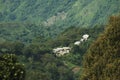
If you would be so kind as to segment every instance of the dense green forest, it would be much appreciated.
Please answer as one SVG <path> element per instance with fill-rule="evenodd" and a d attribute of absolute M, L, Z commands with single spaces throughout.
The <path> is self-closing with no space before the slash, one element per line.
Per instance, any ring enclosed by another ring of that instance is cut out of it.
<path fill-rule="evenodd" d="M 84 58 L 83 67 L 84 69 L 82 75 L 83 75 L 81 80 L 89 80 L 87 79 L 94 80 L 119 80 L 120 78 L 120 50 L 120 16 L 118 17 L 113 16 L 113 17 L 110 18 L 109 23 L 106 28 L 103 34 L 101 34 L 97 40 L 91 45 L 86 54 Z"/>
<path fill-rule="evenodd" d="M 96 25 L 105 25 L 107 22 L 109 18 L 109 16 L 117 14 L 120 12 L 120 8 L 119 3 L 120 5 L 120 0 L 67 0 L 63 1 L 59 0 L 55 1 L 57 0 L 0 0 L 0 26 L 4 26 L 3 31 L 1 27 L 0 31 L 1 33 L 0 38 L 2 38 L 2 40 L 6 40 L 6 38 L 9 40 L 19 40 L 27 42 L 31 42 L 31 38 L 35 37 L 35 36 L 39 37 L 40 35 L 46 37 L 55 37 L 65 30 L 66 29 L 72 26 L 83 27 L 93 27 Z M 6 34 L 6 32 L 9 32 L 9 36 L 3 37 L 2 35 Z M 13 26 L 15 27 L 17 28 L 13 29 Z M 5 27 L 6 25 L 6 29 Z M 21 38 L 22 36 L 22 40 Z"/>
<path fill-rule="evenodd" d="M 65 1 L 57 0 L 0 0 L 0 80 L 119 80 L 120 70 L 120 54 L 119 56 L 120 50 L 120 16 L 115 16 L 120 14 L 120 0 L 63 0 Z M 66 53 L 62 54 L 66 47 L 67 48 Z M 56 49 L 58 49 L 62 52 L 55 52 Z M 85 39 L 84 35 L 87 35 L 87 38 Z M 58 53 L 63 55 L 59 56 L 57 55 Z"/>
<path fill-rule="evenodd" d="M 0 53 L 4 54 L 6 53 L 10 54 L 12 53 L 18 56 L 18 61 L 25 65 L 24 66 L 26 71 L 26 80 L 63 80 L 77 80 L 79 77 L 80 71 L 77 71 L 77 72 L 75 75 L 73 71 L 76 67 L 79 69 L 81 65 L 82 61 L 82 57 L 91 43 L 92 42 L 97 38 L 98 34 L 102 32 L 104 30 L 104 26 L 103 25 L 101 26 L 97 26 L 93 28 L 87 28 L 71 27 L 67 29 L 63 32 L 57 37 L 54 39 L 45 39 L 47 40 L 42 39 L 39 37 L 34 39 L 32 43 L 28 44 L 23 43 L 19 41 L 13 42 L 14 41 L 9 41 L 1 42 L 0 45 Z M 62 57 L 58 57 L 53 53 L 52 49 L 57 47 L 61 47 L 62 46 L 68 46 L 72 47 L 71 53 Z M 90 38 L 84 43 L 79 46 L 75 46 L 74 43 L 75 41 L 80 39 L 84 33 L 85 35 L 86 33 L 90 35 Z"/>
<path fill-rule="evenodd" d="M 0 68 L 2 69 L 0 72 L 0 79 L 3 80 L 31 80 L 81 80 L 85 80 L 89 79 L 94 80 L 119 80 L 119 52 L 120 52 L 119 45 L 120 41 L 119 40 L 120 33 L 119 35 L 120 17 L 114 17 L 114 16 L 110 18 L 109 23 L 106 28 L 103 24 L 100 26 L 96 26 L 92 28 L 87 28 L 71 27 L 67 29 L 54 39 L 48 39 L 44 40 L 40 38 L 35 38 L 33 42 L 29 44 L 26 44 L 19 41 L 13 42 L 14 41 L 9 41 L 1 42 L 0 45 Z M 53 52 L 53 48 L 59 47 L 63 47 L 61 46 L 68 46 L 72 48 L 71 52 L 70 53 L 60 57 L 56 56 Z M 88 33 L 90 36 L 87 41 L 86 41 L 78 46 L 79 45 L 74 45 L 74 42 L 78 40 L 83 36 L 81 35 Z M 105 31 L 104 32 L 104 27 L 105 27 Z"/>

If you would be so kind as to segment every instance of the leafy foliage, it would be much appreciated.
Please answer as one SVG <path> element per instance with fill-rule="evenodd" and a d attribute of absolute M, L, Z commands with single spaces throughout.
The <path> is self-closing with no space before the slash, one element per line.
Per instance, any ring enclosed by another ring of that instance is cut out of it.
<path fill-rule="evenodd" d="M 102 24 L 104 25 L 107 21 L 109 16 L 119 13 L 120 9 L 120 5 L 119 7 L 120 1 L 118 0 L 95 0 L 67 0 L 63 1 L 59 0 L 49 0 L 51 1 L 45 0 L 22 0 L 1 0 L 0 3 L 0 24 L 3 23 L 0 26 L 0 27 L 3 25 L 8 27 L 0 30 L 2 40 L 6 39 L 11 40 L 11 36 L 13 40 L 17 40 L 16 39 L 27 42 L 31 42 L 31 39 L 35 36 L 33 35 L 41 35 L 48 38 L 49 37 L 55 37 L 60 33 L 71 26 L 87 27 L 91 27 L 97 25 Z M 44 22 L 49 23 L 53 23 L 53 24 L 49 26 L 45 26 L 44 23 Z M 58 18 L 60 19 L 56 19 L 60 13 L 62 17 L 64 19 Z M 16 25 L 16 30 L 11 27 L 14 25 Z M 64 13 L 66 14 L 65 18 L 63 17 L 65 16 L 61 14 Z M 3 37 L 3 35 L 5 35 L 8 37 Z M 23 25 L 26 24 L 28 25 Z M 38 37 L 40 36 L 36 36 Z M 6 25 L 7 24 L 9 25 Z M 20 24 L 22 25 L 19 25 Z"/>
<path fill-rule="evenodd" d="M 11 53 L 13 52 L 17 55 L 20 62 L 25 64 L 26 74 L 26 75 L 25 80 L 54 80 L 58 79 L 59 80 L 74 80 L 74 76 L 71 70 L 66 66 L 64 64 L 62 60 L 58 58 L 53 55 L 51 49 L 48 48 L 50 47 L 45 47 L 44 45 L 44 47 L 38 44 L 33 43 L 35 44 L 25 45 L 24 47 L 23 43 L 17 42 L 7 42 L 0 44 L 0 53 L 2 54 L 8 52 L 6 53 Z M 13 67 L 17 67 L 14 69 L 19 71 L 19 69 L 20 65 L 16 62 L 13 61 L 17 61 L 16 60 L 16 57 L 15 59 L 13 55 L 13 59 L 11 60 L 12 56 L 11 58 L 12 54 L 11 56 L 7 55 L 5 58 L 11 59 L 7 61 L 7 63 L 3 64 L 2 62 L 4 61 L 0 60 L 2 65 L 1 66 L 1 70 L 3 66 L 5 69 L 6 70 L 5 66 L 6 67 L 11 69 L 6 73 L 5 74 L 10 73 L 12 69 L 13 70 L 14 70 Z M 20 75 L 15 76 L 17 77 L 13 76 L 13 78 L 14 78 L 18 80 L 19 80 Z M 5 75 L 3 74 L 5 72 L 1 72 L 1 76 Z M 8 65 L 6 64 L 10 61 L 12 61 Z M 15 80 L 13 79 L 5 79 L 8 80 Z M 11 64 L 12 62 L 13 62 L 14 63 L 12 64 Z M 17 74 L 16 72 L 15 75 Z M 24 75 L 25 77 L 25 74 L 23 74 Z M 1 57 L 0 59 L 2 59 Z M 8 75 L 9 77 L 9 74 Z"/>
<path fill-rule="evenodd" d="M 72 72 L 68 67 L 63 64 L 62 60 L 58 59 L 54 56 L 50 54 L 46 54 L 42 56 L 39 61 L 34 61 L 29 65 L 31 66 L 27 66 L 27 70 L 28 68 L 27 73 L 26 79 L 29 80 L 39 80 L 37 79 L 42 80 L 57 80 L 55 79 L 60 80 L 74 80 L 74 76 Z"/>
<path fill-rule="evenodd" d="M 120 9 L 120 5 L 119 7 L 120 1 L 118 0 L 63 0 L 65 1 L 57 0 L 5 0 L 0 0 L 0 54 L 9 53 L 9 54 L 13 53 L 17 55 L 19 59 L 20 62 L 25 63 L 26 71 L 26 80 L 74 80 L 78 78 L 78 75 L 73 74 L 73 72 L 71 66 L 81 66 L 82 57 L 87 50 L 91 44 L 97 37 L 99 33 L 103 31 L 104 27 L 103 25 L 107 22 L 108 17 L 113 14 L 117 14 Z M 106 73 L 110 71 L 106 68 L 109 67 L 111 73 L 115 71 L 114 68 L 116 69 L 117 60 L 115 61 L 115 66 L 113 66 L 114 63 L 110 63 L 110 62 L 114 61 L 112 57 L 107 57 L 108 53 L 112 53 L 112 49 L 114 53 L 115 53 L 120 50 L 115 48 L 119 46 L 113 46 L 120 43 L 119 42 L 113 43 L 111 43 L 118 39 L 114 35 L 118 34 L 119 35 L 116 30 L 112 27 L 113 28 L 108 28 L 103 36 L 102 34 L 101 38 L 96 41 L 95 52 L 93 51 L 93 53 L 97 53 L 97 50 L 101 50 L 101 51 L 98 56 L 103 56 L 103 60 L 101 57 L 99 62 L 104 61 L 108 62 L 107 60 L 108 58 L 110 64 L 106 65 L 105 71 L 107 76 L 111 76 L 111 75 Z M 3 77 L 4 70 L 8 69 L 9 71 L 4 74 L 8 76 L 6 77 L 5 75 L 6 80 L 11 80 L 7 78 L 11 77 L 13 79 L 14 80 L 19 80 L 18 78 L 22 79 L 25 75 L 21 75 L 19 71 L 18 70 L 18 75 L 16 74 L 12 76 L 7 73 L 13 74 L 14 73 L 10 73 L 12 68 L 12 66 L 16 66 L 15 70 L 19 69 L 19 66 L 21 71 L 22 68 L 15 63 L 18 63 L 10 60 L 7 61 L 11 64 L 3 63 L 7 60 L 3 61 L 3 55 L 0 62 L 0 68 L 4 68 L 0 75 L 1 80 L 4 76 Z M 70 54 L 65 56 L 61 58 L 56 57 L 52 52 L 52 49 L 57 47 L 61 47 L 62 46 L 68 46 L 72 47 L 72 50 Z M 81 38 L 83 34 L 87 34 L 86 33 L 90 35 L 90 37 L 86 43 L 84 43 L 79 46 L 74 46 L 73 43 Z M 113 27 L 117 18 L 116 18 L 113 17 L 110 22 Z M 97 70 L 103 68 L 103 67 L 96 68 L 97 65 L 99 65 L 96 60 L 95 68 L 93 69 Z M 88 60 L 92 64 L 92 60 L 97 57 L 92 54 L 91 54 L 93 59 Z M 102 72 L 96 71 L 98 72 L 92 72 L 97 76 L 103 72 L 101 71 Z M 114 32 L 113 36 L 106 33 L 112 32 L 110 31 Z M 98 25 L 104 24 L 101 26 L 97 26 L 93 27 L 94 25 Z M 100 49 L 107 46 L 110 46 L 105 49 Z M 101 64 L 105 67 L 103 62 L 99 63 Z M 88 53 L 92 51 L 91 47 Z M 103 45 L 102 45 L 97 42 L 103 43 Z M 6 55 L 7 58 L 9 58 L 9 55 Z M 105 40 L 107 36 L 109 39 Z M 106 53 L 104 56 L 102 52 Z M 114 57 L 116 57 L 116 54 L 114 54 Z M 85 65 L 87 65 L 87 62 L 85 62 Z M 118 79 L 115 76 L 114 79 Z M 91 69 L 89 69 L 93 71 L 95 70 Z M 70 26 L 74 26 L 74 27 L 70 27 Z M 13 54 L 12 57 L 14 57 Z M 96 48 L 99 47 L 101 48 Z M 109 58 L 111 59 L 110 61 Z M 69 64 L 64 64 L 67 63 Z M 104 59 L 105 56 L 105 60 Z"/>
<path fill-rule="evenodd" d="M 25 69 L 23 65 L 18 62 L 16 56 L 13 54 L 3 54 L 1 55 L 0 56 L 0 80 L 25 80 Z"/>
<path fill-rule="evenodd" d="M 107 26 L 107 27 L 103 34 L 100 36 L 99 37 L 90 47 L 88 51 L 85 56 L 83 66 L 84 70 L 83 71 L 82 80 L 88 80 L 86 79 L 95 80 L 118 80 L 120 79 L 119 74 L 120 76 L 120 64 L 119 60 L 120 54 L 119 56 L 120 50 L 120 16 L 116 17 L 114 16 L 110 18 L 109 23 Z"/>
<path fill-rule="evenodd" d="M 26 68 L 26 80 L 36 80 L 41 79 L 43 80 L 50 79 L 48 80 L 52 79 L 57 80 L 55 79 L 66 80 L 73 80 L 75 79 L 75 74 L 73 74 L 72 67 L 73 69 L 72 65 L 76 66 L 81 65 L 82 57 L 91 43 L 92 42 L 97 38 L 98 34 L 102 32 L 104 28 L 104 26 L 97 26 L 93 28 L 87 28 L 71 27 L 67 29 L 57 37 L 53 39 L 46 39 L 42 37 L 38 37 L 34 39 L 31 43 L 27 44 L 25 44 L 19 41 L 12 42 L 10 41 L 5 41 L 0 43 L 0 53 L 13 53 L 17 55 L 20 62 L 24 63 Z M 68 46 L 72 47 L 72 50 L 70 54 L 65 56 L 61 58 L 56 57 L 53 53 L 52 50 L 52 49 L 56 47 L 60 47 L 61 46 Z M 73 45 L 76 40 L 80 40 L 80 39 L 84 33 L 85 35 L 86 33 L 90 35 L 90 37 L 88 41 L 84 43 L 79 46 L 75 46 Z M 77 79 L 78 77 L 78 76 L 76 77 Z M 66 63 L 68 64 L 65 64 Z"/>

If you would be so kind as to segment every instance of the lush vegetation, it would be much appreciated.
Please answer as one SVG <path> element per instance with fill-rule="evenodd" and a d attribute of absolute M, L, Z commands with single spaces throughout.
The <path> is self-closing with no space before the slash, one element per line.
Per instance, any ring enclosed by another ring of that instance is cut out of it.
<path fill-rule="evenodd" d="M 78 79 L 86 80 L 90 79 L 91 80 L 119 80 L 119 55 L 120 49 L 119 51 L 120 44 L 119 39 L 120 33 L 119 35 L 120 30 L 119 25 L 120 27 L 120 17 L 111 17 L 110 22 L 107 26 L 107 29 L 105 26 L 108 20 L 108 16 L 115 15 L 120 12 L 120 0 L 62 0 L 64 1 L 58 0 L 0 0 L 0 80 L 80 80 Z M 53 52 L 53 49 L 58 47 L 70 47 L 71 49 L 70 53 L 60 57 L 56 56 Z M 74 41 L 75 42 L 81 39 L 84 34 L 88 34 L 89 38 L 85 41 L 79 45 L 74 45 Z M 98 37 L 103 31 L 104 33 Z M 83 61 L 83 65 L 82 66 L 82 61 Z M 84 56 L 84 61 L 83 60 Z"/>
<path fill-rule="evenodd" d="M 97 26 L 93 28 L 85 28 L 71 27 L 67 29 L 57 37 L 54 39 L 46 39 L 39 37 L 35 38 L 31 43 L 27 44 L 23 43 L 19 41 L 11 42 L 13 41 L 1 41 L 0 46 L 0 53 L 4 54 L 7 53 L 13 53 L 18 56 L 18 59 L 20 62 L 25 64 L 26 74 L 26 80 L 52 80 L 50 79 L 55 80 L 57 79 L 62 80 L 72 80 L 76 79 L 77 80 L 79 76 L 78 73 L 78 71 L 75 75 L 72 70 L 77 67 L 80 68 L 82 60 L 82 57 L 91 43 L 92 42 L 97 38 L 98 34 L 102 32 L 104 28 L 104 26 Z M 62 57 L 56 57 L 53 53 L 52 49 L 57 47 L 61 47 L 64 46 L 68 46 L 72 47 L 72 49 L 71 53 Z M 74 46 L 74 42 L 81 39 L 82 35 L 86 34 L 86 33 L 90 35 L 90 38 L 84 43 L 79 46 Z"/>
<path fill-rule="evenodd" d="M 4 25 L 8 24 L 5 22 L 11 23 L 11 25 L 15 25 L 20 28 L 15 30 L 21 35 L 16 35 L 19 36 L 24 36 L 24 38 L 26 38 L 25 36 L 30 37 L 27 39 L 31 39 L 34 35 L 38 34 L 47 37 L 54 37 L 63 31 L 67 28 L 71 26 L 86 27 L 92 27 L 99 24 L 102 25 L 104 25 L 107 21 L 109 16 L 116 14 L 120 11 L 120 5 L 119 7 L 120 1 L 120 0 L 80 0 L 67 0 L 63 1 L 59 0 L 55 1 L 57 0 L 35 0 L 0 0 L 0 24 Z M 10 33 L 12 30 L 13 34 L 13 35 L 9 37 L 13 37 L 14 33 L 15 34 L 17 33 L 15 31 L 11 29 L 11 26 L 7 25 L 7 29 L 8 30 L 4 29 L 5 32 L 10 30 Z M 25 28 L 24 31 L 20 31 L 23 30 L 23 29 L 22 25 Z M 43 23 L 45 23 L 49 26 L 47 26 Z M 31 27 L 32 28 L 27 28 L 27 27 Z M 33 36 L 33 32 L 35 33 Z M 23 25 L 26 24 L 28 25 Z M 28 40 L 27 42 L 29 42 Z M 23 37 L 22 38 L 23 40 Z"/>
<path fill-rule="evenodd" d="M 5 80 L 25 80 L 23 79 L 28 80 L 74 80 L 74 76 L 72 72 L 63 62 L 63 61 L 56 57 L 51 53 L 49 49 L 45 48 L 45 49 L 40 47 L 39 45 L 33 44 L 32 44 L 28 46 L 23 46 L 25 45 L 19 42 L 12 43 L 10 42 L 6 42 L 0 45 L 1 49 L 1 54 L 9 53 L 10 55 L 10 56 L 8 55 L 4 57 L 4 56 L 2 57 L 6 59 L 5 60 L 1 58 L 0 62 L 1 62 L 0 68 L 4 70 L 0 71 L 1 75 L 0 76 L 1 80 L 4 80 L 4 74 L 5 76 L 6 77 Z M 13 58 L 12 58 L 10 53 L 13 53 L 17 55 L 20 62 L 25 64 L 25 69 L 23 70 L 26 70 L 26 76 L 25 78 L 25 73 L 24 75 L 21 67 L 16 61 L 16 57 L 15 59 L 13 55 Z M 9 70 L 6 72 L 4 71 Z"/>
<path fill-rule="evenodd" d="M 0 21 L 29 21 L 36 22 L 40 23 L 41 21 L 46 20 L 51 17 L 55 15 L 57 15 L 57 13 L 60 13 L 64 11 L 66 13 L 68 13 L 68 17 L 67 17 L 66 21 L 71 21 L 75 26 L 75 23 L 80 24 L 82 24 L 84 22 L 90 23 L 90 21 L 93 21 L 92 24 L 97 22 L 106 21 L 105 17 L 106 18 L 112 14 L 115 13 L 119 12 L 120 7 L 119 6 L 120 1 L 118 0 L 99 0 L 100 1 L 92 0 L 68 0 L 64 1 L 58 0 L 59 1 L 51 0 L 32 0 L 25 0 L 27 1 L 21 0 L 1 0 L 0 3 L 1 6 L 0 11 Z M 87 18 L 84 17 L 88 16 L 87 17 Z M 103 19 L 104 16 L 104 21 Z"/>
<path fill-rule="evenodd" d="M 25 80 L 25 70 L 24 66 L 17 61 L 17 57 L 13 54 L 0 54 L 0 80 Z"/>
<path fill-rule="evenodd" d="M 120 50 L 120 16 L 118 17 L 114 17 L 114 16 L 110 18 L 109 24 L 108 24 L 106 29 L 103 34 L 101 34 L 99 38 L 92 44 L 87 52 L 85 57 L 84 60 L 83 65 L 84 63 L 83 67 L 84 69 L 83 71 L 83 75 L 81 80 L 89 80 L 87 79 L 94 80 L 119 80 L 120 78 Z"/>
<path fill-rule="evenodd" d="M 28 43 L 30 44 L 22 43 L 22 42 L 18 40 L 12 41 L 2 41 L 1 39 L 0 48 L 0 54 L 5 54 L 5 57 L 1 55 L 1 68 L 5 67 L 4 68 L 2 72 L 1 70 L 1 79 L 5 79 L 3 75 L 7 75 L 6 80 L 10 78 L 11 78 L 11 80 L 15 79 L 36 80 L 79 80 L 79 75 L 83 75 L 81 77 L 81 79 L 85 80 L 86 79 L 98 80 L 107 79 L 119 79 L 119 63 L 118 55 L 119 53 L 119 17 L 111 17 L 110 22 L 104 33 L 96 40 L 96 39 L 100 33 L 104 30 L 104 26 L 96 26 L 92 28 L 87 28 L 71 27 L 67 29 L 56 37 L 57 38 L 52 39 L 52 38 L 37 37 L 33 39 L 31 39 L 32 41 Z M 57 47 L 61 47 L 63 46 L 68 46 L 72 48 L 71 52 L 68 54 L 62 57 L 56 57 L 52 50 Z M 82 35 L 84 35 L 85 34 L 89 34 L 89 36 L 88 40 L 81 44 L 82 45 L 76 46 L 74 44 L 74 42 L 81 39 Z M 24 64 L 25 68 L 17 62 L 16 58 L 13 56 L 17 55 L 18 57 L 19 62 Z M 85 54 L 84 63 L 84 65 L 81 64 L 83 59 L 84 54 Z M 13 67 L 16 67 L 14 73 L 13 71 Z M 8 72 L 4 72 L 7 68 Z M 11 55 L 12 52 L 15 55 Z M 12 61 L 10 57 L 14 57 L 12 59 Z M 16 74 L 12 76 L 10 74 Z M 87 51 L 88 47 L 90 49 Z M 24 69 L 25 71 L 26 69 L 26 75 L 25 73 Z M 112 76 L 112 75 L 116 75 L 117 76 Z M 6 32 L 6 36 L 8 35 Z M 94 42 L 92 45 L 90 44 Z M 12 29 L 15 29 L 15 25 L 14 28 Z"/>

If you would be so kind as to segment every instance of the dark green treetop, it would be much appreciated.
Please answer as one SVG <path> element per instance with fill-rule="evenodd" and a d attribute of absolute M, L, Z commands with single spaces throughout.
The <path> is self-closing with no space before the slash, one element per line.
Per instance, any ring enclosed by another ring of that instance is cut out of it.
<path fill-rule="evenodd" d="M 0 54 L 0 80 L 24 80 L 25 78 L 25 71 L 24 66 L 17 61 L 17 57 L 13 54 Z"/>
<path fill-rule="evenodd" d="M 87 53 L 84 58 L 83 67 L 84 68 L 82 78 L 81 80 L 119 80 L 120 78 L 120 50 L 120 16 L 116 17 L 114 16 L 110 18 L 109 23 L 106 28 L 103 34 L 101 34 L 97 40 L 93 43 L 87 52 Z"/>

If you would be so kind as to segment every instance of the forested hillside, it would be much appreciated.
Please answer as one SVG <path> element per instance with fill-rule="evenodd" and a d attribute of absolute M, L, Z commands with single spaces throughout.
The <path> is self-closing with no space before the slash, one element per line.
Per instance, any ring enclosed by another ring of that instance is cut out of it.
<path fill-rule="evenodd" d="M 95 80 L 110 79 L 119 79 L 119 70 L 115 70 L 119 67 L 118 61 L 119 47 L 119 18 L 115 17 L 111 17 L 110 22 L 110 23 L 103 34 L 98 38 L 98 35 L 103 32 L 104 28 L 103 24 L 100 26 L 96 26 L 92 28 L 85 28 L 71 27 L 67 29 L 63 32 L 57 37 L 53 39 L 47 39 L 45 40 L 40 38 L 36 38 L 31 44 L 27 45 L 23 43 L 19 42 L 15 42 L 7 41 L 0 43 L 0 54 L 4 54 L 7 53 L 11 54 L 12 53 L 18 56 L 19 63 L 23 63 L 25 68 L 19 67 L 21 70 L 21 68 L 26 71 L 26 74 L 22 74 L 18 75 L 15 80 L 21 76 L 23 76 L 20 78 L 27 80 L 52 80 L 79 80 L 79 75 L 84 80 L 90 78 L 91 80 Z M 72 49 L 70 53 L 61 57 L 57 57 L 53 52 L 53 48 L 60 47 L 62 46 L 68 46 L 72 48 Z M 81 39 L 80 38 L 85 34 L 89 34 L 89 36 L 88 40 L 78 46 L 74 45 L 74 42 Z M 82 65 L 83 57 L 85 53 L 84 63 L 83 61 L 83 67 Z M 3 66 L 7 67 L 4 63 L 1 67 Z M 117 75 L 111 77 L 112 74 Z M 5 73 L 5 75 L 10 75 L 7 73 Z M 11 76 L 12 79 L 15 76 Z M 92 45 L 90 43 L 94 42 Z M 88 47 L 90 49 L 87 51 Z M 11 67 L 8 67 L 10 69 L 11 71 Z M 3 73 L 2 75 L 1 73 L 1 79 L 2 77 Z M 95 41 L 96 39 L 97 37 L 97 41 Z M 6 78 L 10 78 L 9 76 Z M 16 64 L 15 67 L 17 67 Z M 102 71 L 105 70 L 105 72 Z M 89 73 L 91 74 L 86 74 Z"/>
<path fill-rule="evenodd" d="M 78 25 L 87 25 L 82 22 L 85 22 L 90 25 L 91 23 L 91 21 L 93 21 L 92 24 L 99 23 L 104 23 L 103 21 L 107 22 L 106 21 L 106 19 L 113 14 L 118 13 L 120 9 L 119 2 L 120 4 L 120 1 L 118 0 L 84 0 L 67 0 L 63 1 L 59 0 L 43 0 L 24 0 L 0 0 L 0 6 L 1 4 L 0 13 L 0 21 L 2 22 L 7 21 L 25 21 L 38 22 L 38 24 L 39 24 L 44 21 L 46 21 L 52 17 L 55 16 L 59 16 L 59 14 L 63 15 L 64 17 L 64 14 L 61 14 L 63 12 L 67 14 L 65 20 L 66 21 L 70 21 L 73 23 L 70 25 L 75 25 L 76 22 L 77 24 Z M 58 23 L 60 20 L 59 18 Z M 53 20 L 54 18 L 51 20 Z M 63 24 L 65 24 L 64 22 Z"/>
<path fill-rule="evenodd" d="M 41 23 L 41 20 L 44 20 L 58 13 L 59 12 L 61 12 L 67 10 L 67 8 L 71 8 L 70 7 L 76 0 L 75 1 L 69 0 L 63 1 L 59 0 L 55 1 L 57 0 L 43 0 L 45 1 L 41 0 L 0 0 L 0 4 L 1 6 L 0 10 L 1 14 L 0 12 L 1 16 L 1 21 L 26 21 L 26 20 L 35 22 L 36 21 L 40 21 Z"/>
<path fill-rule="evenodd" d="M 14 34 L 16 34 L 16 30 L 19 34 L 18 37 L 21 35 L 24 36 L 22 39 L 26 39 L 27 36 L 30 39 L 40 35 L 41 37 L 41 35 L 45 37 L 56 37 L 56 36 L 67 28 L 72 26 L 83 27 L 93 27 L 96 25 L 103 25 L 108 21 L 108 17 L 112 15 L 118 14 L 120 11 L 120 5 L 119 7 L 120 1 L 118 0 L 77 0 L 67 0 L 63 1 L 59 0 L 36 0 L 0 0 L 0 27 L 3 26 L 4 26 L 4 31 L 5 33 L 10 35 L 9 36 L 13 38 L 12 40 L 18 40 L 24 41 L 20 39 L 15 37 Z M 17 26 L 16 29 L 11 29 L 11 25 L 12 26 L 15 25 L 20 27 L 18 28 Z M 7 38 L 7 36 L 5 37 L 6 36 L 2 37 L 1 35 L 1 37 L 3 40 Z M 4 36 L 3 32 L 0 31 L 2 36 L 3 34 Z M 24 26 L 24 31 L 23 29 L 22 25 L 23 26 Z M 10 37 L 8 40 L 11 40 Z M 28 25 L 24 25 L 25 24 L 26 24 Z M 7 31 L 6 28 L 7 26 Z M 32 28 L 28 28 L 29 27 L 30 27 Z M 20 29 L 21 27 L 21 30 L 18 29 Z M 25 41 L 28 42 L 30 41 Z M 10 25 L 8 25 L 9 23 Z M 12 30 L 12 34 L 11 32 Z M 32 24 L 32 27 L 31 26 Z M 31 29 L 33 30 L 30 30 Z"/>
<path fill-rule="evenodd" d="M 47 80 L 45 79 L 52 80 L 50 79 L 55 80 L 78 80 L 79 75 L 81 71 L 78 70 L 76 74 L 72 74 L 74 73 L 73 71 L 76 67 L 79 69 L 81 65 L 82 61 L 82 57 L 85 53 L 90 45 L 104 29 L 104 26 L 97 26 L 93 28 L 85 28 L 71 27 L 63 32 L 57 37 L 53 39 L 45 39 L 47 40 L 42 39 L 39 37 L 34 40 L 31 44 L 25 44 L 21 42 L 15 41 L 16 42 L 6 41 L 0 43 L 0 54 L 4 54 L 8 53 L 10 54 L 12 53 L 18 56 L 18 60 L 21 61 L 19 62 L 25 64 L 26 76 L 26 80 Z M 71 52 L 67 55 L 61 56 L 63 57 L 58 57 L 53 53 L 53 49 L 57 47 L 61 47 L 68 46 L 72 48 Z M 84 43 L 78 46 L 76 46 L 75 47 L 74 42 L 81 39 L 83 34 L 89 34 L 90 36 L 90 38 Z M 14 27 L 13 29 L 15 29 Z"/>
<path fill-rule="evenodd" d="M 120 0 L 0 0 L 0 80 L 90 80 L 119 80 L 120 70 L 119 66 L 120 38 L 120 17 L 114 17 L 120 14 Z M 110 21 L 109 19 L 110 16 Z"/>

